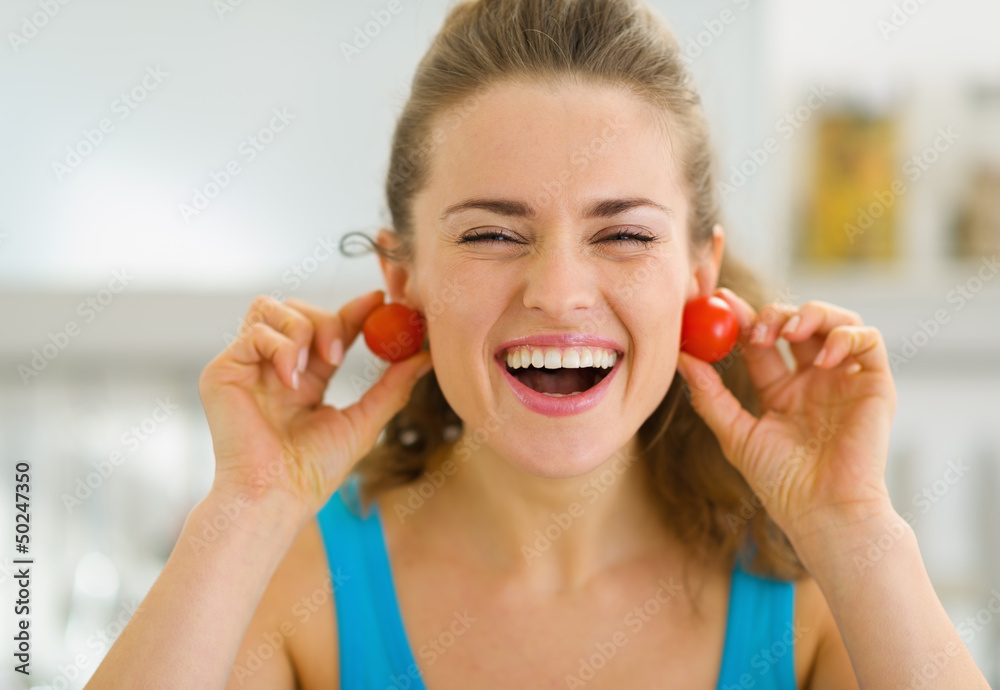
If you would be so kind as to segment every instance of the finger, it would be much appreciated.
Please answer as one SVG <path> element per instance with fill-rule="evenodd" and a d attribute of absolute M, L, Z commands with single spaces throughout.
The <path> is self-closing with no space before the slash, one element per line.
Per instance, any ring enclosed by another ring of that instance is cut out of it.
<path fill-rule="evenodd" d="M 295 369 L 300 372 L 304 371 L 307 365 L 309 350 L 312 342 L 314 329 L 312 322 L 300 312 L 268 295 L 259 295 L 252 303 L 246 318 L 247 323 L 255 323 L 261 320 L 293 341 L 297 346 Z"/>
<path fill-rule="evenodd" d="M 297 307 L 305 307 L 318 324 L 316 349 L 327 363 L 333 366 L 339 366 L 345 353 L 361 331 L 366 318 L 375 307 L 383 303 L 385 293 L 381 290 L 375 290 L 358 297 L 344 304 L 339 311 L 333 312 L 309 306 L 298 300 L 288 300 Z"/>
<path fill-rule="evenodd" d="M 226 351 L 230 359 L 241 365 L 257 367 L 263 362 L 271 362 L 278 374 L 280 380 L 289 388 L 297 389 L 299 384 L 299 374 L 297 367 L 300 349 L 292 339 L 263 322 L 256 322 L 249 329 L 247 337 L 239 338 L 233 341 Z"/>
<path fill-rule="evenodd" d="M 730 290 L 721 287 L 717 293 L 733 308 L 740 326 L 740 334 L 738 341 L 741 346 L 741 353 L 747 365 L 747 370 L 753 384 L 759 391 L 763 391 L 776 381 L 788 375 L 790 371 L 789 367 L 781 353 L 773 344 L 765 347 L 751 342 L 755 326 L 761 325 L 765 327 L 779 319 L 776 309 L 766 307 L 761 310 L 762 317 L 757 314 L 751 305 Z M 770 317 L 770 321 L 763 320 Z"/>
<path fill-rule="evenodd" d="M 786 322 L 781 331 L 781 336 L 789 342 L 791 351 L 799 367 L 809 366 L 821 349 L 828 333 L 835 327 L 843 325 L 862 325 L 863 321 L 856 312 L 822 301 L 813 300 L 803 304 Z"/>
<path fill-rule="evenodd" d="M 417 381 L 432 368 L 431 352 L 427 350 L 421 350 L 417 354 L 390 365 L 381 376 L 362 396 L 358 401 L 343 410 L 344 415 L 348 418 L 366 448 L 371 447 L 376 441 L 379 434 L 395 414 L 405 406 Z"/>
<path fill-rule="evenodd" d="M 765 306 L 761 309 L 754 324 L 750 340 L 751 344 L 765 348 L 769 348 L 774 346 L 782 330 L 790 319 L 797 312 L 797 307 L 782 303 L 773 303 Z"/>
<path fill-rule="evenodd" d="M 824 369 L 830 369 L 846 362 L 855 362 L 861 366 L 858 370 L 879 371 L 889 370 L 888 354 L 881 333 L 877 328 L 869 326 L 842 325 L 834 328 L 827 336 L 821 352 L 822 358 L 818 356 L 814 365 Z"/>
<path fill-rule="evenodd" d="M 337 317 L 336 313 L 308 304 L 298 299 L 292 298 L 286 300 L 285 304 L 302 314 L 312 325 L 314 335 L 305 373 L 316 378 L 324 383 L 329 381 L 335 370 L 343 361 L 343 341 L 338 338 L 339 334 L 335 325 Z"/>
<path fill-rule="evenodd" d="M 678 371 L 686 381 L 692 406 L 703 419 L 716 436 L 726 457 L 732 459 L 737 458 L 737 452 L 758 420 L 744 408 L 724 384 L 715 368 L 708 363 L 681 351 L 678 358 Z"/>

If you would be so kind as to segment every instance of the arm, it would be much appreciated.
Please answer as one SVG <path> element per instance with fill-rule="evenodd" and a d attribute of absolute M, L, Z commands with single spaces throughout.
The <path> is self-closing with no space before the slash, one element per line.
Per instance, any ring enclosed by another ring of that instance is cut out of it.
<path fill-rule="evenodd" d="M 805 630 L 815 625 L 816 637 L 814 645 L 804 650 L 806 655 L 801 661 L 806 670 L 798 687 L 802 690 L 860 690 L 850 658 L 835 620 L 824 594 L 815 579 L 807 575 L 798 580 L 796 586 L 796 620 L 811 621 L 807 627 L 803 622 Z"/>
<path fill-rule="evenodd" d="M 759 313 L 730 290 L 717 290 L 736 312 L 740 327 L 740 350 L 760 402 L 761 416 L 753 415 L 732 395 L 712 366 L 680 351 L 677 365 L 691 392 L 691 403 L 717 437 L 728 460 L 738 468 L 825 595 L 862 688 L 979 689 L 988 687 L 932 589 L 911 528 L 892 507 L 885 480 L 891 422 L 896 406 L 896 394 L 885 344 L 877 329 L 863 325 L 858 314 L 825 302 L 811 301 L 801 306 L 767 305 Z M 829 687 L 844 665 L 835 651 L 826 651 L 816 670 L 816 685 Z M 779 337 L 787 341 L 794 363 L 792 368 L 775 346 Z"/>
<path fill-rule="evenodd" d="M 278 504 L 260 502 L 252 503 L 212 490 L 191 512 L 164 569 L 87 685 L 86 690 L 147 687 L 167 688 L 226 687 L 239 648 L 265 588 L 295 535 L 298 523 Z M 290 675 L 275 667 L 266 680 L 266 687 L 291 690 Z M 208 528 L 215 523 L 224 527 L 213 532 Z"/>
<path fill-rule="evenodd" d="M 933 588 L 922 560 L 913 530 L 897 512 L 889 510 L 842 529 L 838 541 L 802 547 L 800 556 L 824 593 L 848 651 L 857 678 L 863 688 L 990 689 L 947 615 Z M 815 671 L 815 688 L 835 687 L 830 681 L 837 671 L 834 663 L 818 658 Z"/>
<path fill-rule="evenodd" d="M 164 569 L 86 688 L 90 689 L 151 687 L 164 688 L 225 688 L 250 626 L 271 625 L 272 599 L 260 607 L 265 589 L 296 536 L 341 484 L 353 465 L 372 448 L 381 429 L 405 404 L 417 379 L 432 367 L 428 351 L 391 365 L 357 402 L 341 410 L 322 403 L 327 384 L 341 363 L 343 351 L 357 338 L 366 316 L 384 297 L 378 290 L 351 301 L 335 314 L 292 299 L 284 304 L 263 295 L 252 303 L 239 336 L 201 372 L 199 390 L 212 435 L 216 474 L 210 493 L 191 512 Z M 255 687 L 294 687 L 286 651 L 253 681 Z"/>
<path fill-rule="evenodd" d="M 336 633 L 336 610 L 333 596 L 329 596 L 323 606 L 316 606 L 321 593 L 331 593 L 334 583 L 328 568 L 321 534 L 317 521 L 312 520 L 303 527 L 272 577 L 256 610 L 237 653 L 226 690 L 290 690 L 305 687 L 339 690 L 338 643 Z"/>

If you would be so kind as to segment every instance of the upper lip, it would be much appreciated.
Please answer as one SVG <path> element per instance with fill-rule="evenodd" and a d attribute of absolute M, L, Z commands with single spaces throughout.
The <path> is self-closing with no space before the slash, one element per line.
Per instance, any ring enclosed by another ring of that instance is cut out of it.
<path fill-rule="evenodd" d="M 595 346 L 615 350 L 621 355 L 624 351 L 622 346 L 615 340 L 605 337 L 592 334 L 574 333 L 561 333 L 559 334 L 538 334 L 519 337 L 504 342 L 495 350 L 495 356 L 499 356 L 506 350 L 515 346 L 530 345 L 559 347 L 588 346 Z"/>

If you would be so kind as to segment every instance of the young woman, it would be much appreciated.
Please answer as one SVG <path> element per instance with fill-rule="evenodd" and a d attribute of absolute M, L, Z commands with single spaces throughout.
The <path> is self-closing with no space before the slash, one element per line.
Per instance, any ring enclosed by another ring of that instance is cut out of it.
<path fill-rule="evenodd" d="M 572 688 L 988 688 L 931 587 L 912 530 L 893 509 L 883 480 L 895 393 L 882 337 L 853 312 L 828 303 L 766 304 L 759 285 L 726 253 L 705 122 L 674 39 L 648 6 L 622 0 L 483 0 L 457 4 L 421 64 L 394 136 L 387 191 L 394 228 L 381 230 L 376 241 L 389 297 L 425 314 L 430 349 L 391 365 L 355 404 L 341 410 L 322 404 L 323 393 L 369 313 L 386 298 L 381 290 L 356 298 L 334 314 L 296 300 L 255 299 L 246 317 L 247 331 L 204 369 L 199 387 L 214 440 L 216 475 L 211 491 L 192 512 L 165 569 L 91 681 L 89 688 L 447 689 Z M 714 366 L 680 351 L 680 324 L 688 301 L 714 292 L 735 309 L 741 331 L 735 352 Z M 786 339 L 796 361 L 790 367 L 775 345 Z"/>

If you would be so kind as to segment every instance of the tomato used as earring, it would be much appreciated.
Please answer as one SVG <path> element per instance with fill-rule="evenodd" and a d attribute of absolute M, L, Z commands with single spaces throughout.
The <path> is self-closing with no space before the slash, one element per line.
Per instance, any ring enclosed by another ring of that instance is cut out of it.
<path fill-rule="evenodd" d="M 684 307 L 681 332 L 681 350 L 707 362 L 714 362 L 723 358 L 731 351 L 737 340 L 739 332 L 739 325 L 735 314 L 725 299 L 712 295 L 693 298 Z"/>
<path fill-rule="evenodd" d="M 370 312 L 363 325 L 362 331 L 368 348 L 377 356 L 384 360 L 391 362 L 401 361 L 419 352 L 424 342 L 425 328 L 424 321 L 420 313 L 400 303 L 380 304 Z"/>

